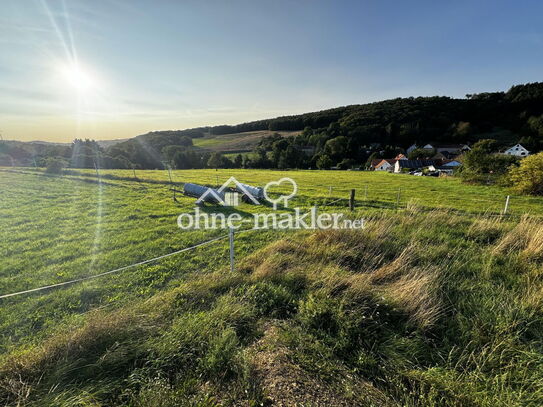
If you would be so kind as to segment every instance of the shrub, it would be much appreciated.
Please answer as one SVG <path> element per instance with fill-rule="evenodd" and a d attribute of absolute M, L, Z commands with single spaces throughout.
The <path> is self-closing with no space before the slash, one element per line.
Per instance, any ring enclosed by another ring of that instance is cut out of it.
<path fill-rule="evenodd" d="M 357 163 L 356 160 L 352 159 L 344 158 L 339 164 L 338 162 L 338 167 L 343 170 L 350 169 L 356 166 Z"/>
<path fill-rule="evenodd" d="M 516 191 L 520 193 L 534 195 L 543 195 L 543 152 L 530 156 L 529 156 L 522 160 L 519 167 L 512 167 L 509 172 L 509 179 Z"/>
<path fill-rule="evenodd" d="M 327 155 L 321 155 L 317 160 L 316 165 L 318 169 L 328 169 L 332 166 L 332 162 L 329 156 Z"/>
<path fill-rule="evenodd" d="M 497 182 L 501 182 L 511 166 L 518 163 L 518 157 L 494 153 L 498 149 L 498 144 L 495 140 L 489 139 L 483 139 L 474 144 L 473 149 L 463 155 L 463 165 L 459 170 L 459 174 L 465 182 L 484 183 L 490 184 Z"/>
<path fill-rule="evenodd" d="M 65 161 L 59 158 L 50 158 L 47 162 L 46 173 L 53 174 L 61 174 L 63 171 L 63 169 L 66 165 Z"/>

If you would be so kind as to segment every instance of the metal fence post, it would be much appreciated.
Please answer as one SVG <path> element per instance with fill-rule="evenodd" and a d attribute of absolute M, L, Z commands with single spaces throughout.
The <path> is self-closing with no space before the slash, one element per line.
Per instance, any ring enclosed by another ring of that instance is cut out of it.
<path fill-rule="evenodd" d="M 505 206 L 504 209 L 503 213 L 504 215 L 507 214 L 508 209 L 509 205 L 510 198 L 509 194 L 506 198 Z"/>
<path fill-rule="evenodd" d="M 355 189 L 351 189 L 349 201 L 349 207 L 350 211 L 352 211 L 354 210 L 355 194 Z"/>
<path fill-rule="evenodd" d="M 229 230 L 229 236 L 230 256 L 230 266 L 231 272 L 234 272 L 234 230 L 235 229 L 231 228 Z"/>
<path fill-rule="evenodd" d="M 397 208 L 399 208 L 400 202 L 401 192 L 401 188 L 398 189 L 397 200 Z"/>

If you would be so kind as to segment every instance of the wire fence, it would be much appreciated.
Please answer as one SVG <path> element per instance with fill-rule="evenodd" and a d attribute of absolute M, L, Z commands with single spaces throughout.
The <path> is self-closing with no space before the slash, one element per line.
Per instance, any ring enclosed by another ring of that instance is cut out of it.
<path fill-rule="evenodd" d="M 228 233 L 169 253 L 131 264 L 107 271 L 58 283 L 46 285 L 38 287 L 0 295 L 0 299 L 4 299 L 38 292 L 42 292 L 75 284 L 87 281 L 121 272 L 131 269 L 157 262 L 164 259 L 184 253 L 189 252 L 212 243 L 229 238 L 229 251 L 230 271 L 233 272 L 235 268 L 235 241 L 234 236 L 257 230 L 263 230 L 260 228 L 254 228 L 237 230 L 230 228 Z"/>
<path fill-rule="evenodd" d="M 539 216 L 543 215 L 543 199 L 538 197 L 519 196 L 506 194 L 483 198 L 451 194 L 441 191 L 437 193 L 428 192 L 424 193 L 412 192 L 407 188 L 388 189 L 382 188 L 370 188 L 366 187 L 359 188 L 338 188 L 333 191 L 333 196 L 324 197 L 317 200 L 313 199 L 311 195 L 298 197 L 301 204 L 304 200 L 311 201 L 320 207 L 345 207 L 349 205 L 351 190 L 355 195 L 352 205 L 358 209 L 371 208 L 383 210 L 391 209 L 395 210 L 405 208 L 411 205 L 430 210 L 435 209 L 448 209 L 475 214 L 504 214 L 520 216 L 526 214 Z M 346 195 L 342 198 L 337 197 L 341 193 Z M 321 188 L 322 193 L 328 188 Z"/>
<path fill-rule="evenodd" d="M 132 264 L 111 270 L 97 274 L 79 278 L 63 282 L 17 292 L 13 293 L 0 295 L 0 299 L 21 295 L 29 293 L 47 290 L 77 283 L 101 277 L 123 271 L 132 268 L 152 263 L 160 260 L 169 257 L 182 253 L 193 250 L 219 240 L 224 239 L 229 235 L 223 235 L 176 251 L 170 253 Z"/>

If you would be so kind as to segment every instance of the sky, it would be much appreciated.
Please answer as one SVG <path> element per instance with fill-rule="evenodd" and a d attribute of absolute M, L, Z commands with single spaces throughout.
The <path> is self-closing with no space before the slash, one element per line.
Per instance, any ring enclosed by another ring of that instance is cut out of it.
<path fill-rule="evenodd" d="M 195 0 L 0 0 L 0 132 L 5 140 L 68 142 L 75 138 L 111 139 L 131 137 L 154 130 L 181 129 L 206 125 L 229 124 L 400 97 L 440 95 L 463 97 L 468 93 L 506 90 L 515 84 L 543 81 L 543 1 L 520 1 L 405 1 L 233 0 L 229 1 Z"/>

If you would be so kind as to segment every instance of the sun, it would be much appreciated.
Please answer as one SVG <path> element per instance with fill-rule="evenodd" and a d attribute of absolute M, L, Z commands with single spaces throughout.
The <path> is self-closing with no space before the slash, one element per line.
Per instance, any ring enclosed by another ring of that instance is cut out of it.
<path fill-rule="evenodd" d="M 92 75 L 85 70 L 80 66 L 76 64 L 72 64 L 64 68 L 62 73 L 64 79 L 68 85 L 74 88 L 79 92 L 84 93 L 91 91 L 95 87 L 96 83 Z"/>

